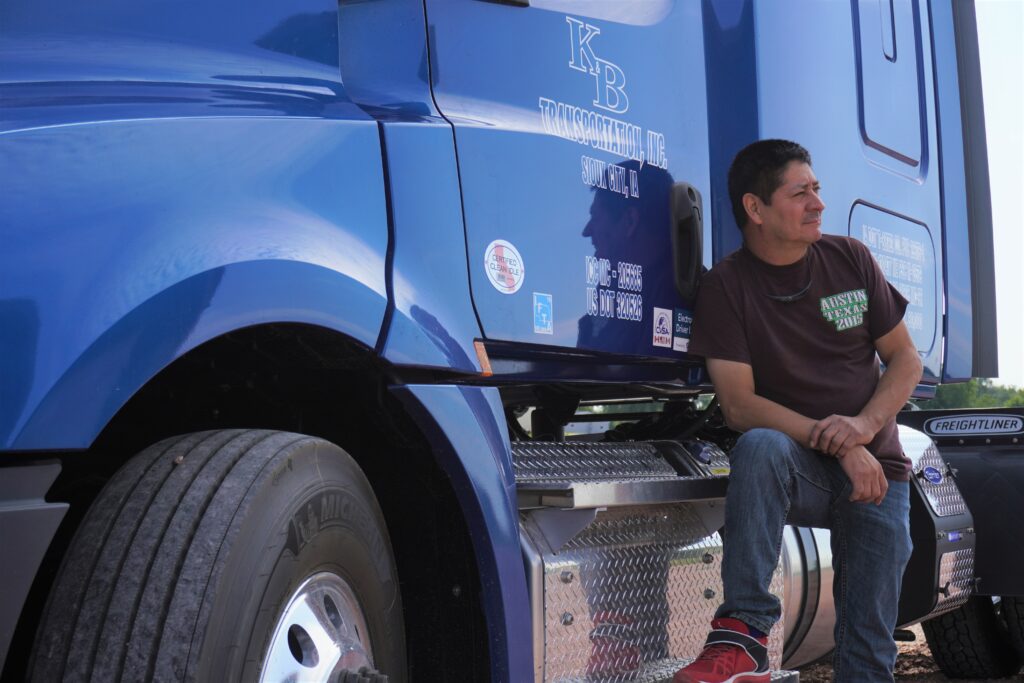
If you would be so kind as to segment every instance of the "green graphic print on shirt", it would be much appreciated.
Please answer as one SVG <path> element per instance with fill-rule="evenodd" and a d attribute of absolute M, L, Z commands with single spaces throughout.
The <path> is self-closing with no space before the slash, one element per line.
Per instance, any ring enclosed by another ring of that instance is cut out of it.
<path fill-rule="evenodd" d="M 863 325 L 864 315 L 868 310 L 868 298 L 865 289 L 857 289 L 821 298 L 820 303 L 821 312 L 824 318 L 835 325 L 837 331 L 842 331 Z"/>

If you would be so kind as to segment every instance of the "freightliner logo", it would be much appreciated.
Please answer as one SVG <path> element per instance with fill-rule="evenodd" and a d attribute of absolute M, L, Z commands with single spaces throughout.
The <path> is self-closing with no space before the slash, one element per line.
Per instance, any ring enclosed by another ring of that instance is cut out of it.
<path fill-rule="evenodd" d="M 927 420 L 924 425 L 925 431 L 931 435 L 940 436 L 963 435 L 985 435 L 1014 434 L 1024 432 L 1024 418 L 1015 415 L 1001 414 L 965 414 L 961 415 L 937 417 Z"/>

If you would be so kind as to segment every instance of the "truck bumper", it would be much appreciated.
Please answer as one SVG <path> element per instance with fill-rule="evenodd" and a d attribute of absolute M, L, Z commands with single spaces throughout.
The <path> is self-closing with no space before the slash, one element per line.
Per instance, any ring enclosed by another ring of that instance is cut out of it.
<path fill-rule="evenodd" d="M 0 469 L 0 546 L 3 550 L 3 560 L 0 565 L 0 626 L 0 670 L 2 670 L 23 606 L 43 557 L 68 508 L 66 503 L 47 503 L 44 497 L 62 468 L 58 462 L 49 462 Z"/>

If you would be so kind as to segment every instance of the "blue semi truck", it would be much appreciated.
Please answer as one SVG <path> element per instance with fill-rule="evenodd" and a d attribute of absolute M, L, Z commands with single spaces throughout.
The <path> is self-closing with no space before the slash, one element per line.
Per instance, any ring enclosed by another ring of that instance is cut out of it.
<path fill-rule="evenodd" d="M 909 302 L 906 320 L 926 370 L 917 396 L 929 397 L 937 384 L 996 374 L 991 222 L 973 4 L 958 0 L 644 0 L 256 0 L 252 2 L 4 0 L 0 12 L 0 665 L 10 681 L 658 681 L 697 653 L 720 592 L 722 507 L 734 434 L 721 421 L 701 361 L 686 353 L 699 274 L 740 244 L 724 181 L 735 151 L 759 137 L 795 138 L 811 150 L 826 202 L 825 231 L 861 238 Z M 950 676 L 1008 676 L 1024 657 L 1024 549 L 1012 525 L 1024 507 L 1024 413 L 1010 411 L 904 412 L 901 439 L 914 464 L 913 555 L 903 590 L 900 625 L 922 621 L 936 659 Z M 770 636 L 776 681 L 831 650 L 834 614 L 828 531 L 788 527 L 774 588 L 784 600 L 784 620 Z"/>

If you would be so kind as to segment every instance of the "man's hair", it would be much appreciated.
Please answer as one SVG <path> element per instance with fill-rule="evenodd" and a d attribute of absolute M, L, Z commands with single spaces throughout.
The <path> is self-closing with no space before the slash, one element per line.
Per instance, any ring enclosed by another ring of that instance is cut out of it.
<path fill-rule="evenodd" d="M 745 147 L 735 157 L 728 172 L 728 189 L 733 212 L 737 225 L 742 231 L 748 219 L 742 200 L 745 193 L 753 193 L 767 204 L 771 204 L 771 196 L 782 183 L 782 174 L 786 166 L 794 160 L 811 165 L 811 156 L 805 148 L 795 142 L 779 139 L 768 139 L 753 143 Z"/>

